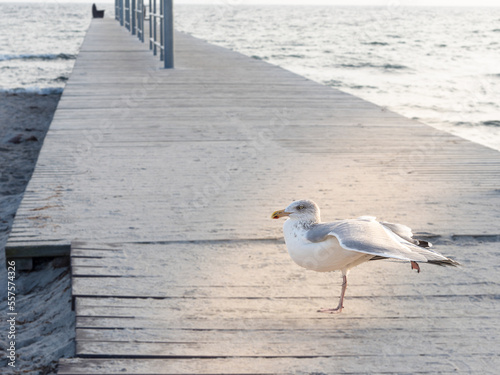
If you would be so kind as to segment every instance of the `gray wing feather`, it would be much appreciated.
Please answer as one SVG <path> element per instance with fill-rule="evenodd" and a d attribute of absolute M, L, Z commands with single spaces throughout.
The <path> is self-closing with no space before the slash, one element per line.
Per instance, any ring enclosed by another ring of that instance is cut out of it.
<path fill-rule="evenodd" d="M 329 236 L 335 236 L 343 248 L 350 250 L 373 255 L 410 261 L 415 261 L 426 262 L 429 260 L 441 260 L 446 258 L 437 253 L 419 247 L 404 239 L 399 233 L 404 234 L 405 238 L 411 230 L 407 227 L 403 226 L 399 227 L 397 236 L 391 229 L 373 219 L 363 218 L 344 220 L 330 223 L 316 224 L 307 232 L 307 239 L 312 242 L 320 242 L 325 240 Z"/>
<path fill-rule="evenodd" d="M 310 241 L 315 243 L 325 241 L 330 232 L 334 230 L 342 221 L 335 222 L 315 224 L 309 229 L 305 237 Z"/>
<path fill-rule="evenodd" d="M 409 242 L 416 244 L 418 244 L 418 241 L 414 240 L 413 237 L 412 229 L 404 225 L 400 224 L 385 222 L 380 222 L 380 225 L 381 224 L 402 238 Z"/>

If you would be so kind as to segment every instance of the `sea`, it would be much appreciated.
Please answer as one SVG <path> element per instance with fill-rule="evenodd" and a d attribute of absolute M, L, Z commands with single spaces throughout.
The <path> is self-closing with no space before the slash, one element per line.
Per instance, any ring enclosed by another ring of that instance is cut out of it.
<path fill-rule="evenodd" d="M 282 67 L 318 82 L 355 95 L 406 116 L 500 151 L 500 7 L 484 8 L 448 8 L 399 6 L 396 1 L 382 7 L 296 6 L 254 6 L 240 5 L 238 0 L 221 0 L 218 4 L 208 5 L 175 4 L 174 16 L 176 29 L 207 41 Z M 63 92 L 91 18 L 91 3 L 0 3 L 0 92 L 46 94 Z M 113 17 L 113 3 L 104 3 L 97 6 L 106 10 L 106 17 Z"/>

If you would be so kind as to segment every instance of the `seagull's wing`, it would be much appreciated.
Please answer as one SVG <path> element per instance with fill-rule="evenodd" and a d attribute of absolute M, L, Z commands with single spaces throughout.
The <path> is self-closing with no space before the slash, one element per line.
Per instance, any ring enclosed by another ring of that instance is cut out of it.
<path fill-rule="evenodd" d="M 361 217 L 361 218 L 314 225 L 307 233 L 307 239 L 312 242 L 322 242 L 329 236 L 335 236 L 344 249 L 388 258 L 392 258 L 409 261 L 417 261 L 422 262 L 447 260 L 447 258 L 435 252 L 420 247 L 406 240 L 398 233 L 398 235 L 388 227 L 378 222 L 372 217 Z M 411 233 L 411 229 L 402 225 L 399 231 Z"/>
<path fill-rule="evenodd" d="M 412 230 L 407 226 L 400 224 L 385 222 L 380 222 L 380 224 L 381 224 L 405 240 L 409 242 L 418 244 L 414 242 Z"/>
<path fill-rule="evenodd" d="M 420 241 L 413 239 L 413 234 L 411 228 L 402 224 L 386 222 L 384 221 L 378 222 L 400 237 L 409 242 L 418 245 Z M 369 216 L 362 216 L 357 218 L 359 220 L 375 221 L 377 217 Z"/>
<path fill-rule="evenodd" d="M 412 231 L 409 227 L 401 224 L 393 223 L 383 221 L 379 223 L 387 228 L 400 237 L 409 242 L 422 247 L 429 248 L 433 246 L 430 242 L 422 240 L 414 239 Z"/>

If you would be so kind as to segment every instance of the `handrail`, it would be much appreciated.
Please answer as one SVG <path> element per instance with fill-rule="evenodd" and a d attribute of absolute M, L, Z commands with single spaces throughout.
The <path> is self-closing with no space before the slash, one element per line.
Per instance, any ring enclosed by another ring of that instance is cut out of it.
<path fill-rule="evenodd" d="M 158 48 L 160 51 L 160 60 L 164 62 L 164 68 L 174 68 L 174 62 L 173 9 L 173 0 L 149 0 L 149 5 L 147 13 L 145 10 L 144 0 L 115 0 L 115 19 L 120 22 L 120 26 L 125 26 L 132 34 L 137 36 L 140 41 L 144 43 L 144 20 L 149 19 L 149 49 L 153 50 L 153 54 L 157 56 Z M 159 1 L 159 6 L 156 5 Z"/>

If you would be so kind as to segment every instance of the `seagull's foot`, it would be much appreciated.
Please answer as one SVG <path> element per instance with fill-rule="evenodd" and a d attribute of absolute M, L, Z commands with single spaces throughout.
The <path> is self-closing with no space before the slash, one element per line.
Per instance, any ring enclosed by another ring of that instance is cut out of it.
<path fill-rule="evenodd" d="M 318 310 L 316 311 L 322 313 L 337 314 L 342 312 L 343 306 L 339 306 L 339 307 L 331 309 L 321 308 Z"/>

